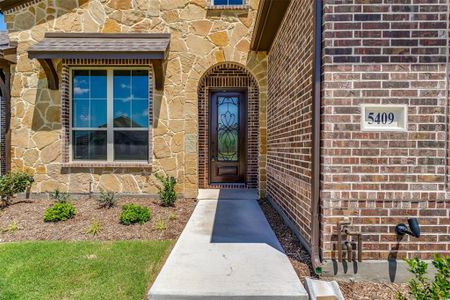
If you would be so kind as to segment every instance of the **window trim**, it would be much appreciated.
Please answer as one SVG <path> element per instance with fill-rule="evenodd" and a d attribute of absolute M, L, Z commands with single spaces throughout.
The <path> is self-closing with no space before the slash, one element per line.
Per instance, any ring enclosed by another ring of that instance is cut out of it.
<path fill-rule="evenodd" d="M 211 0 L 211 4 L 214 6 L 242 6 L 246 4 L 246 0 L 240 0 L 243 2 L 240 4 L 216 4 L 215 2 L 219 0 Z M 231 0 L 225 0 L 228 2 Z"/>
<path fill-rule="evenodd" d="M 69 141 L 68 150 L 69 158 L 68 165 L 87 165 L 114 166 L 112 165 L 125 166 L 129 165 L 132 166 L 145 166 L 149 165 L 152 158 L 151 155 L 151 145 L 152 141 L 151 137 L 152 123 L 152 116 L 150 115 L 152 102 L 151 98 L 153 86 L 152 68 L 144 66 L 76 66 L 72 67 L 68 67 L 69 77 L 69 82 L 68 86 L 69 90 L 69 101 L 68 105 L 69 113 L 69 129 L 68 127 Z M 114 91 L 113 83 L 115 70 L 144 70 L 148 71 L 148 91 L 147 99 L 149 107 L 148 126 L 147 128 L 114 128 L 113 123 L 113 113 Z M 73 73 L 77 70 L 103 70 L 107 71 L 107 128 L 73 128 Z M 73 160 L 73 130 L 106 131 L 107 133 L 107 160 Z M 148 132 L 148 156 L 147 160 L 114 160 L 114 131 L 144 131 Z"/>

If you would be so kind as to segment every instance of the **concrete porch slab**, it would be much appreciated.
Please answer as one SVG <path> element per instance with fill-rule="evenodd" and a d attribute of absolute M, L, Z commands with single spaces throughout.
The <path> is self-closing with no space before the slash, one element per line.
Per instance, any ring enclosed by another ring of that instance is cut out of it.
<path fill-rule="evenodd" d="M 253 200 L 258 199 L 258 193 L 256 189 L 200 189 L 197 199 L 200 200 Z"/>
<path fill-rule="evenodd" d="M 235 198 L 229 199 L 227 192 L 224 198 L 211 196 L 212 200 L 207 200 L 205 195 L 198 203 L 197 207 L 164 266 L 149 292 L 149 299 L 156 300 L 209 299 L 297 299 L 301 300 L 308 299 L 308 294 L 299 280 L 294 270 L 266 219 L 257 202 L 257 193 L 253 190 L 253 198 L 246 193 L 239 197 L 239 193 L 235 194 Z M 207 191 L 200 191 L 207 195 Z"/>

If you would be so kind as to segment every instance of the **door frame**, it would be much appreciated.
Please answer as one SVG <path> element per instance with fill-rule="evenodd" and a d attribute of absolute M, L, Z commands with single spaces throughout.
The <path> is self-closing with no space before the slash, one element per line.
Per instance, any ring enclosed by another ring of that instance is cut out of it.
<path fill-rule="evenodd" d="M 210 185 L 231 184 L 247 184 L 248 158 L 248 88 L 210 88 L 208 95 L 208 114 L 207 118 L 208 122 L 208 135 L 207 140 L 209 145 L 208 150 L 208 182 Z M 239 114 L 240 123 L 245 125 L 243 129 L 240 128 L 239 151 L 239 171 L 241 178 L 243 179 L 237 182 L 219 181 L 212 181 L 212 172 L 215 165 L 212 161 L 212 157 L 215 151 L 212 146 L 211 139 L 213 125 L 212 120 L 213 116 L 212 105 L 213 96 L 219 93 L 234 93 L 242 95 L 243 99 L 243 102 L 241 107 L 243 111 Z"/>

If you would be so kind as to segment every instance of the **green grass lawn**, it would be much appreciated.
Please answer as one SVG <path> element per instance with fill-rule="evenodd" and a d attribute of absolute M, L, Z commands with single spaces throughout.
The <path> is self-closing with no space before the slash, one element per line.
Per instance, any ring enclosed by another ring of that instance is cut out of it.
<path fill-rule="evenodd" d="M 28 242 L 5 244 L 0 245 L 0 299 L 145 299 L 150 284 L 155 278 L 172 243 L 171 241 L 127 241 L 105 242 L 58 242 Z"/>

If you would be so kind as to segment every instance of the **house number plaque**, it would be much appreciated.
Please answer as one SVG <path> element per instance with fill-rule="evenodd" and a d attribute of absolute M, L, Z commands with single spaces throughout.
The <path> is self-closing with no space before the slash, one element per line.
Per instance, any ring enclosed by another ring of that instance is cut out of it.
<path fill-rule="evenodd" d="M 407 105 L 377 105 L 365 104 L 361 106 L 361 129 L 364 131 L 407 131 Z"/>

